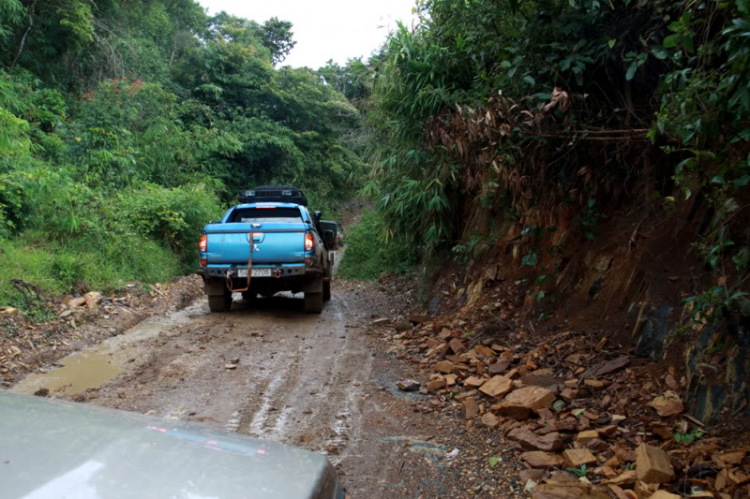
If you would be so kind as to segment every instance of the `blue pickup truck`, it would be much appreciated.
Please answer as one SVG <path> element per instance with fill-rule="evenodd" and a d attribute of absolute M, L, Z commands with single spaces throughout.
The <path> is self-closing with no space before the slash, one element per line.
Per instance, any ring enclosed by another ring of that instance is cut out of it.
<path fill-rule="evenodd" d="M 240 199 L 241 204 L 229 209 L 221 220 L 210 222 L 205 228 L 199 243 L 201 271 L 211 312 L 230 311 L 233 293 L 242 293 L 244 300 L 255 300 L 259 295 L 269 297 L 280 291 L 304 292 L 304 310 L 309 313 L 322 313 L 323 303 L 331 298 L 331 279 L 338 226 L 336 222 L 322 221 L 320 212 L 309 213 L 306 196 L 298 189 L 290 186 L 265 186 L 244 192 Z"/>

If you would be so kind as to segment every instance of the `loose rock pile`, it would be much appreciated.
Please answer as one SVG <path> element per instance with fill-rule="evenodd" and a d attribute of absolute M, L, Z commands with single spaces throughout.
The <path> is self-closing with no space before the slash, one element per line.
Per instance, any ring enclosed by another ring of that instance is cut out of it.
<path fill-rule="evenodd" d="M 605 339 L 592 348 L 580 337 L 570 332 L 559 333 L 540 344 L 532 344 L 523 332 L 511 335 L 503 341 L 467 332 L 468 322 L 461 320 L 444 323 L 421 317 L 410 317 L 413 328 L 400 323 L 382 338 L 391 345 L 390 352 L 420 365 L 425 379 L 420 392 L 433 396 L 429 402 L 438 410 L 458 410 L 468 425 L 480 425 L 503 434 L 514 446 L 515 453 L 528 467 L 521 477 L 532 499 L 604 498 L 631 499 L 666 499 L 679 497 L 732 499 L 738 497 L 750 497 L 750 446 L 733 448 L 732 443 L 712 436 L 702 423 L 685 413 L 678 391 L 684 389 L 686 380 L 677 381 L 672 371 L 654 371 L 653 366 L 633 366 L 631 357 L 623 352 L 607 351 Z"/>

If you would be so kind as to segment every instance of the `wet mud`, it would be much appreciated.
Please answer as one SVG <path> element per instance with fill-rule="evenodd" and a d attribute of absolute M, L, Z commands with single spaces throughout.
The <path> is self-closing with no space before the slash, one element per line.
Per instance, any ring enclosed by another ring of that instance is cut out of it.
<path fill-rule="evenodd" d="M 151 319 L 92 348 L 63 358 L 42 372 L 30 375 L 12 389 L 29 394 L 45 388 L 53 396 L 177 420 L 190 421 L 303 448 L 328 455 L 352 497 L 385 498 L 408 497 L 445 497 L 445 445 L 434 441 L 433 419 L 414 410 L 423 396 L 399 392 L 394 385 L 403 373 L 392 357 L 379 351 L 377 338 L 367 328 L 373 316 L 378 314 L 378 303 L 388 305 L 387 297 L 376 298 L 349 285 L 334 283 L 333 297 L 320 316 L 304 314 L 302 295 L 287 294 L 245 302 L 237 294 L 231 312 L 211 315 L 204 297 L 177 313 Z"/>

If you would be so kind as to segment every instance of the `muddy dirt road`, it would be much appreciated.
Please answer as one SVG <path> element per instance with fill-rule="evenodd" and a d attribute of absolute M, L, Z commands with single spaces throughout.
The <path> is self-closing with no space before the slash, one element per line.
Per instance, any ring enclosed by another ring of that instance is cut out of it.
<path fill-rule="evenodd" d="M 429 405 L 423 395 L 399 393 L 394 384 L 404 375 L 403 366 L 385 352 L 369 329 L 370 322 L 391 303 L 385 295 L 364 289 L 362 285 L 336 283 L 333 298 L 320 316 L 303 314 L 301 296 L 283 295 L 251 302 L 236 300 L 230 313 L 210 314 L 205 297 L 173 315 L 152 318 L 122 335 L 111 338 L 97 346 L 60 360 L 45 373 L 33 373 L 12 389 L 31 394 L 44 387 L 53 396 L 154 415 L 164 418 L 196 422 L 323 453 L 336 465 L 352 497 L 382 498 L 457 497 L 450 474 L 452 445 L 442 438 L 435 419 L 418 408 Z M 468 496 L 478 497 L 475 490 Z"/>

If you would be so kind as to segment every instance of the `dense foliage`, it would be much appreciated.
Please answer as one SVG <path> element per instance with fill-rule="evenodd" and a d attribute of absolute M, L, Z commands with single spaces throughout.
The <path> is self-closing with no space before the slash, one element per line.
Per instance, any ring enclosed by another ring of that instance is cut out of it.
<path fill-rule="evenodd" d="M 539 219 L 561 207 L 576 213 L 581 238 L 595 239 L 598 220 L 627 201 L 639 200 L 644 215 L 663 208 L 666 199 L 703 208 L 710 204 L 711 224 L 696 245 L 708 266 L 723 277 L 714 290 L 693 298 L 695 315 L 722 317 L 730 311 L 750 312 L 742 289 L 747 289 L 750 236 L 743 225 L 750 181 L 750 39 L 749 6 L 745 0 L 718 1 L 580 0 L 421 0 L 417 7 L 421 21 L 414 27 L 400 26 L 371 66 L 376 73 L 368 119 L 374 139 L 371 152 L 378 168 L 365 190 L 378 199 L 387 235 L 407 238 L 428 249 L 464 244 L 465 206 L 478 200 L 495 217 L 511 218 L 527 226 L 525 234 L 547 229 Z M 530 253 L 523 263 L 533 265 L 538 259 Z"/>
<path fill-rule="evenodd" d="M 263 24 L 221 13 L 210 18 L 195 0 L 96 1 L 68 0 L 0 0 L 0 279 L 0 303 L 19 303 L 8 282 L 18 278 L 44 289 L 67 293 L 79 281 L 93 288 L 114 288 L 129 280 L 158 281 L 190 271 L 196 266 L 196 241 L 204 223 L 219 216 L 240 190 L 267 183 L 294 183 L 306 189 L 316 209 L 330 211 L 356 188 L 365 164 L 347 140 L 361 128 L 360 112 L 338 91 L 310 69 L 275 68 L 295 45 L 291 24 L 274 18 Z"/>
<path fill-rule="evenodd" d="M 339 269 L 339 275 L 345 279 L 368 280 L 377 279 L 382 273 L 407 274 L 414 270 L 421 256 L 414 246 L 402 240 L 379 241 L 383 224 L 382 217 L 378 211 L 368 210 L 363 213 L 359 222 L 346 234 L 346 252 Z"/>

